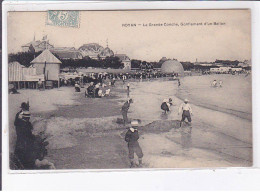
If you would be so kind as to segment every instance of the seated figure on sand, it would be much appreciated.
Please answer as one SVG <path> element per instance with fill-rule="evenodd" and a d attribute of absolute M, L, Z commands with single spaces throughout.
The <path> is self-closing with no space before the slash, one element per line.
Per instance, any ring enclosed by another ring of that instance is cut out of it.
<path fill-rule="evenodd" d="M 111 89 L 107 89 L 104 95 L 105 96 L 110 96 L 110 93 Z"/>
<path fill-rule="evenodd" d="M 103 91 L 100 89 L 99 88 L 98 95 L 100 98 L 104 96 Z"/>
<path fill-rule="evenodd" d="M 114 86 L 116 81 L 116 79 L 114 77 L 113 80 L 111 82 L 111 86 Z"/>
<path fill-rule="evenodd" d="M 213 87 L 217 87 L 217 81 L 215 79 L 212 83 L 212 85 Z"/>
<path fill-rule="evenodd" d="M 77 81 L 75 84 L 75 92 L 80 92 L 81 88 L 80 90 L 80 86 Z"/>
<path fill-rule="evenodd" d="M 161 108 L 164 112 L 165 114 L 170 111 L 170 106 L 172 106 L 172 99 L 170 98 L 168 99 L 164 99 L 162 105 L 161 103 Z"/>
<path fill-rule="evenodd" d="M 9 93 L 12 94 L 19 94 L 19 93 L 16 89 L 14 85 L 15 84 L 9 84 L 8 89 L 9 87 Z"/>
<path fill-rule="evenodd" d="M 90 85 L 85 92 L 85 97 L 92 97 L 93 99 L 94 95 L 94 88 L 95 90 L 94 82 L 91 82 Z"/>
<path fill-rule="evenodd" d="M 99 90 L 101 89 L 99 89 L 100 85 L 98 82 L 95 86 L 94 95 L 95 98 L 101 98 Z"/>

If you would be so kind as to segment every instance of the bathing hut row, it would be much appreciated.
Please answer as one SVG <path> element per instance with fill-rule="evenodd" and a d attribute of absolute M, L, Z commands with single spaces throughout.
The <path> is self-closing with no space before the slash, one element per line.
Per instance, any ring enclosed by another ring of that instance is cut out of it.
<path fill-rule="evenodd" d="M 37 84 L 40 79 L 44 84 L 44 86 L 52 88 L 53 87 L 59 87 L 59 81 L 60 67 L 61 61 L 54 56 L 48 49 L 46 49 L 37 57 L 33 60 L 32 59 L 31 64 L 28 68 L 22 65 L 18 62 L 12 62 L 8 64 L 8 74 L 9 84 L 13 84 L 17 89 L 24 88 L 38 89 L 37 88 L 38 84 Z"/>

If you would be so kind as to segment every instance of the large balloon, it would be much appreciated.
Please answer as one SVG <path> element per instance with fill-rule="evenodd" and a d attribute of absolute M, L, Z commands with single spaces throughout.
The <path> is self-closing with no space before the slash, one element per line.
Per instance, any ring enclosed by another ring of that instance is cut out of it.
<path fill-rule="evenodd" d="M 184 70 L 182 64 L 176 60 L 167 60 L 169 61 L 165 61 L 162 65 L 161 68 L 161 72 L 164 73 L 177 73 L 181 76 L 185 75 L 184 74 Z"/>

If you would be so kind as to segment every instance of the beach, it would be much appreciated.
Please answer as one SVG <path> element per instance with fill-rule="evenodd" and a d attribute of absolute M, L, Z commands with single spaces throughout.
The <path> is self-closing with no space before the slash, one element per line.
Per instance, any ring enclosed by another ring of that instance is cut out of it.
<path fill-rule="evenodd" d="M 179 88 L 177 81 L 170 81 L 166 79 L 143 80 L 142 82 L 130 80 L 130 96 L 134 101 L 129 110 L 129 117 L 133 119 L 139 119 L 143 122 L 139 128 L 140 137 L 139 142 L 144 154 L 144 168 L 188 168 L 221 167 L 239 167 L 252 165 L 252 141 L 251 78 L 243 75 L 207 75 L 203 76 L 188 76 L 181 79 L 181 84 Z M 29 96 L 31 119 L 36 134 L 43 130 L 49 143 L 47 159 L 54 164 L 57 169 L 122 169 L 129 168 L 127 144 L 123 139 L 128 127 L 116 123 L 117 118 L 122 118 L 120 111 L 124 102 L 128 99 L 126 85 L 119 81 L 115 87 L 111 87 L 111 97 L 96 98 L 84 98 L 84 89 L 79 93 L 75 93 L 74 87 L 63 87 L 56 89 L 42 91 L 34 90 L 20 90 L 20 94 L 9 94 L 9 130 L 10 152 L 14 149 L 16 135 L 13 124 L 15 114 L 19 109 L 21 102 L 27 101 Z M 187 127 L 180 128 L 178 123 L 182 116 L 178 114 L 178 109 L 184 98 L 188 98 L 193 109 L 192 124 L 192 133 L 189 133 Z M 159 107 L 165 98 L 173 98 L 173 103 L 170 114 L 164 115 Z M 214 79 L 223 80 L 223 88 L 213 88 L 209 85 Z"/>

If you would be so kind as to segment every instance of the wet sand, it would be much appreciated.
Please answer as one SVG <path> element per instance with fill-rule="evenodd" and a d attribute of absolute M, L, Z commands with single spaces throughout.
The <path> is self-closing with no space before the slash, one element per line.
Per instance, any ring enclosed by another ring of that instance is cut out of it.
<path fill-rule="evenodd" d="M 130 82 L 130 96 L 134 101 L 130 108 L 129 115 L 130 118 L 137 118 L 142 120 L 142 126 L 140 126 L 140 137 L 139 141 L 144 153 L 144 168 L 177 168 L 210 167 L 248 166 L 252 165 L 252 131 L 251 121 L 247 119 L 242 119 L 232 114 L 225 112 L 199 106 L 191 101 L 194 114 L 193 119 L 193 126 L 192 133 L 189 132 L 187 127 L 179 128 L 179 123 L 180 117 L 177 113 L 178 108 L 181 103 L 180 97 L 185 97 L 185 92 L 193 92 L 193 90 L 187 91 L 187 88 L 178 88 L 176 81 L 164 81 L 159 79 L 150 81 L 136 82 Z M 99 99 L 84 98 L 84 90 L 80 93 L 74 93 L 74 88 L 62 88 L 59 90 L 65 90 L 74 103 L 61 103 L 56 106 L 55 110 L 45 111 L 37 111 L 34 115 L 34 125 L 36 131 L 44 130 L 50 143 L 48 147 L 48 154 L 47 159 L 55 164 L 57 169 L 101 169 L 128 168 L 129 166 L 127 147 L 124 136 L 127 130 L 124 126 L 116 123 L 116 119 L 121 117 L 120 110 L 122 105 L 127 98 L 126 85 L 121 82 L 117 82 L 115 87 L 111 88 L 111 97 Z M 164 115 L 160 109 L 160 105 L 163 99 L 172 96 L 174 105 L 171 108 L 170 114 Z"/>

